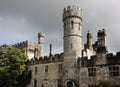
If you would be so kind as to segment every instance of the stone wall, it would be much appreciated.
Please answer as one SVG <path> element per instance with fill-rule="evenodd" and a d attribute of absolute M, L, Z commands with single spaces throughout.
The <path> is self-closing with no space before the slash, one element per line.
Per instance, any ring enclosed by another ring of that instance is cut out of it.
<path fill-rule="evenodd" d="M 37 87 L 58 87 L 58 81 L 60 81 L 61 77 L 62 72 L 61 74 L 62 71 L 59 71 L 59 65 L 63 63 L 62 62 L 58 62 L 54 63 L 55 62 L 51 63 L 41 64 L 33 65 L 29 66 L 29 70 L 33 71 L 32 72 L 32 78 L 31 83 L 26 87 L 34 87 L 35 83 L 34 82 L 36 79 L 37 83 Z M 46 71 L 46 67 L 48 67 L 48 71 Z M 37 71 L 35 71 L 35 69 L 37 66 Z"/>
<path fill-rule="evenodd" d="M 89 85 L 97 85 L 101 82 L 105 82 L 112 86 L 120 86 L 120 75 L 118 76 L 110 76 L 109 67 L 109 66 L 94 66 L 92 67 L 81 67 L 80 70 L 79 74 L 80 76 L 79 81 L 80 87 L 89 87 Z M 90 77 L 88 73 L 88 68 L 96 68 L 96 76 L 92 76 Z M 120 65 L 113 65 L 114 66 L 119 66 L 120 69 Z M 111 64 L 110 67 L 111 66 L 112 66 Z"/>

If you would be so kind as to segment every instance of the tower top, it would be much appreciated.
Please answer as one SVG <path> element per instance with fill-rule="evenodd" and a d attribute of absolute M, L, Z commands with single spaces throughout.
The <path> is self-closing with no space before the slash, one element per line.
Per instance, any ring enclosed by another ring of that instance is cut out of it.
<path fill-rule="evenodd" d="M 64 20 L 69 17 L 77 17 L 81 19 L 82 21 L 82 9 L 80 7 L 76 6 L 69 6 L 65 8 L 64 7 L 63 14 L 63 20 Z"/>
<path fill-rule="evenodd" d="M 98 38 L 100 36 L 106 36 L 106 30 L 104 29 L 100 30 L 98 30 L 98 35 L 97 33 Z"/>
<path fill-rule="evenodd" d="M 51 40 L 50 42 L 50 51 L 49 56 L 53 56 L 53 44 Z"/>
<path fill-rule="evenodd" d="M 38 37 L 44 37 L 45 36 L 43 32 L 39 32 L 38 35 Z"/>
<path fill-rule="evenodd" d="M 87 38 L 92 38 L 92 35 L 88 29 Z"/>

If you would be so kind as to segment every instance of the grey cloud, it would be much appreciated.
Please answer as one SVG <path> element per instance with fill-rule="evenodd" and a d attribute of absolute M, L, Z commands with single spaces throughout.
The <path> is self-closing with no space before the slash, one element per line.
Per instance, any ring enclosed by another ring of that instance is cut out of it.
<path fill-rule="evenodd" d="M 48 55 L 49 47 L 49 43 L 52 39 L 54 43 L 54 45 L 55 53 L 60 51 L 61 53 L 63 46 L 63 31 L 62 16 L 62 12 L 63 8 L 69 5 L 75 5 L 80 6 L 83 10 L 83 43 L 85 43 L 86 39 L 86 34 L 88 30 L 88 29 L 92 32 L 94 41 L 96 40 L 96 33 L 98 30 L 99 29 L 106 28 L 106 30 L 108 34 L 107 38 L 109 43 L 107 44 L 109 47 L 110 51 L 119 51 L 120 41 L 118 41 L 118 39 L 120 32 L 119 27 L 120 29 L 120 10 L 120 4 L 119 6 L 120 1 L 118 0 L 0 0 L 0 17 L 3 18 L 8 17 L 8 19 L 4 19 L 4 23 L 3 21 L 0 21 L 0 30 L 2 34 L 0 36 L 0 40 L 1 45 L 3 42 L 9 43 L 13 43 L 24 40 L 28 39 L 33 41 L 37 41 L 37 32 L 41 32 L 40 31 L 44 32 L 46 36 L 45 39 L 45 50 L 47 50 L 45 54 L 47 53 Z M 22 18 L 26 20 L 26 21 L 23 25 L 19 23 L 19 19 L 20 21 Z M 9 41 L 7 40 L 8 36 L 10 38 Z M 16 22 L 15 22 L 11 20 L 16 20 Z M 11 21 L 12 21 L 11 24 L 10 21 Z M 11 25 L 9 25 L 10 22 Z"/>

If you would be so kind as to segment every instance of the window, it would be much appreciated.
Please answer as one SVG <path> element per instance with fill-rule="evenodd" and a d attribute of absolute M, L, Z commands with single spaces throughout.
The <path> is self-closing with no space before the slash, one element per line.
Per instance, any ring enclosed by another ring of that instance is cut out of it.
<path fill-rule="evenodd" d="M 37 67 L 35 67 L 35 75 L 37 72 Z"/>
<path fill-rule="evenodd" d="M 71 50 L 73 48 L 73 44 L 71 44 Z"/>
<path fill-rule="evenodd" d="M 92 77 L 96 76 L 96 68 L 88 68 L 88 73 L 89 77 Z"/>
<path fill-rule="evenodd" d="M 62 87 L 61 84 L 61 80 L 59 78 L 58 80 L 58 87 Z"/>
<path fill-rule="evenodd" d="M 59 64 L 58 67 L 58 72 L 60 73 L 62 70 L 62 64 Z"/>
<path fill-rule="evenodd" d="M 49 65 L 45 66 L 45 71 L 47 74 L 48 70 L 48 66 Z"/>
<path fill-rule="evenodd" d="M 98 87 L 95 85 L 90 85 L 87 87 Z"/>
<path fill-rule="evenodd" d="M 34 87 L 37 87 L 37 80 L 34 80 Z"/>
<path fill-rule="evenodd" d="M 71 21 L 71 27 L 73 30 L 74 26 L 74 21 Z"/>
<path fill-rule="evenodd" d="M 68 82 L 67 83 L 67 87 L 73 87 L 73 83 L 70 81 Z"/>
<path fill-rule="evenodd" d="M 64 30 L 66 30 L 66 24 L 64 24 Z"/>
<path fill-rule="evenodd" d="M 109 69 L 109 75 L 112 76 L 119 76 L 119 66 L 110 66 Z"/>
<path fill-rule="evenodd" d="M 79 31 L 80 29 L 80 23 L 78 25 L 79 27 Z"/>

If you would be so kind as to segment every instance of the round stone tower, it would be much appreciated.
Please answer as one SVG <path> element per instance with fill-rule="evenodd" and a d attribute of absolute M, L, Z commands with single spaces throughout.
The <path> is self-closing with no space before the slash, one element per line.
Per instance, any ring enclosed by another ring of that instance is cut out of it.
<path fill-rule="evenodd" d="M 82 9 L 76 6 L 69 6 L 66 8 L 64 8 L 63 15 L 64 31 L 64 56 L 63 69 L 64 67 L 63 74 L 64 78 L 63 79 L 63 87 L 78 87 L 78 74 L 77 61 L 78 57 L 81 57 L 82 49 Z"/>
<path fill-rule="evenodd" d="M 70 54 L 74 55 L 73 54 L 78 57 L 81 57 L 82 43 L 82 16 L 81 18 L 82 14 L 82 10 L 78 7 L 74 6 L 69 6 L 66 8 L 64 8 L 63 16 L 64 30 L 64 54 L 67 55 L 72 55 Z"/>
<path fill-rule="evenodd" d="M 44 44 L 44 33 L 43 32 L 39 32 L 38 35 L 38 44 Z"/>
<path fill-rule="evenodd" d="M 38 35 L 38 47 L 37 47 L 39 51 L 38 52 L 40 53 L 40 57 L 43 56 L 43 52 L 44 42 L 44 38 L 45 36 L 43 32 L 39 32 Z"/>

